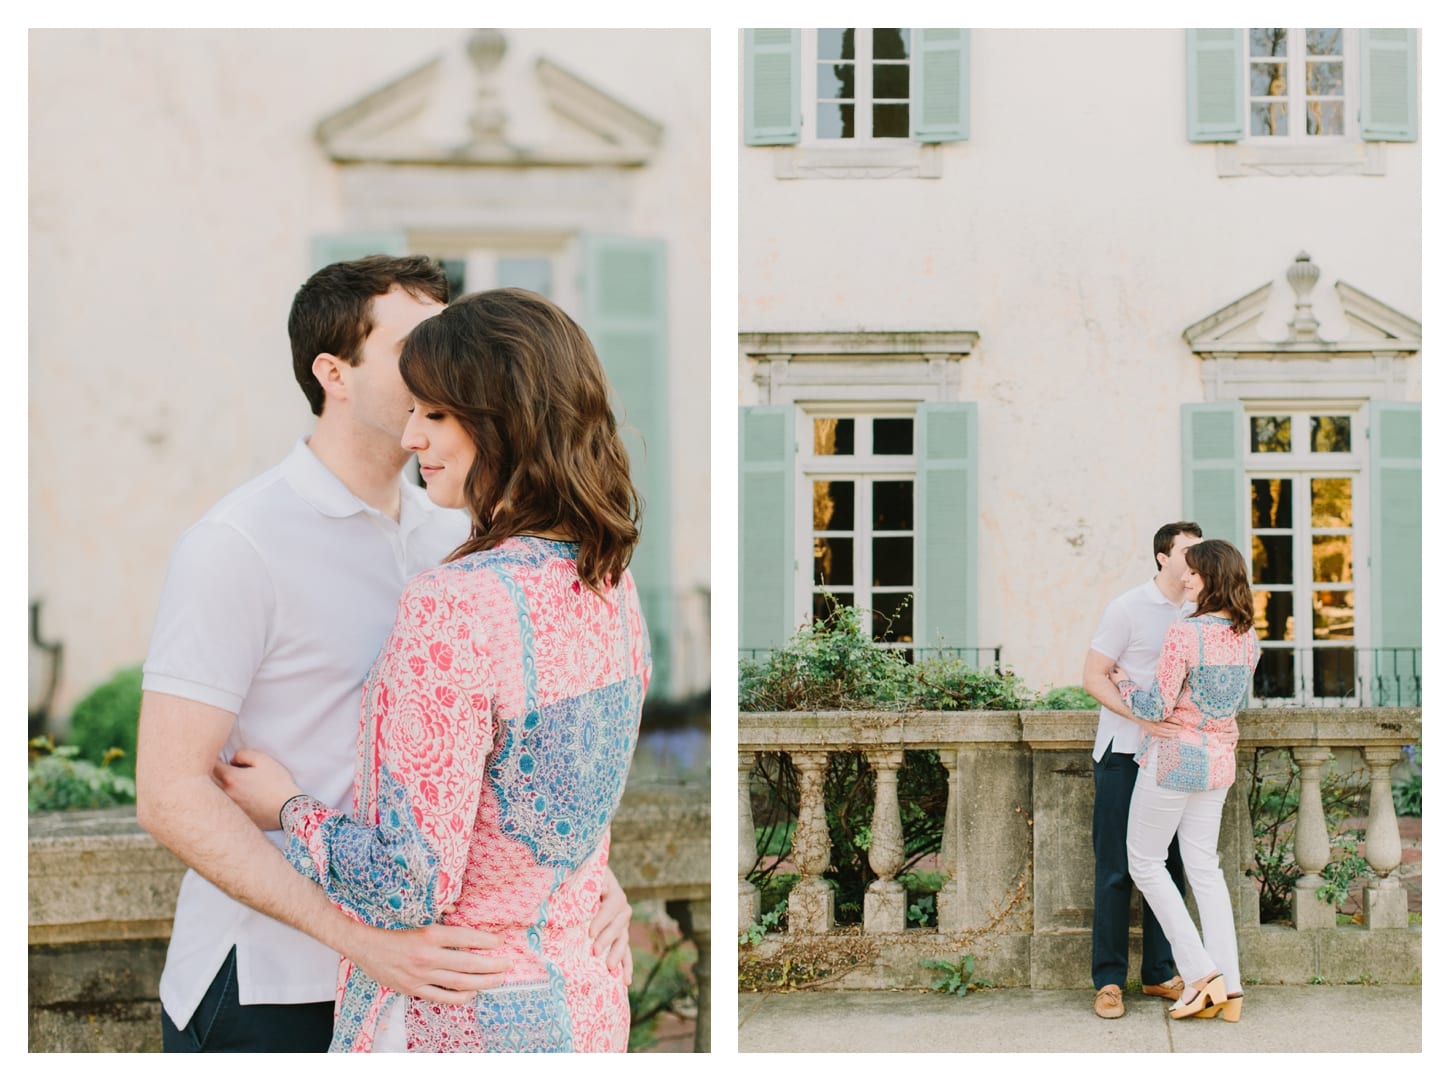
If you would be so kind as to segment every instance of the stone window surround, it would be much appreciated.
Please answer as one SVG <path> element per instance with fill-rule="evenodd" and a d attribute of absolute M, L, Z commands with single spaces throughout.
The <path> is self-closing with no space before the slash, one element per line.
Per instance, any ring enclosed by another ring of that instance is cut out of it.
<path fill-rule="evenodd" d="M 740 355 L 757 390 L 756 404 L 769 405 L 803 402 L 946 402 L 959 400 L 961 362 L 975 350 L 980 336 L 974 331 L 812 331 L 804 332 L 749 332 L 738 335 Z"/>

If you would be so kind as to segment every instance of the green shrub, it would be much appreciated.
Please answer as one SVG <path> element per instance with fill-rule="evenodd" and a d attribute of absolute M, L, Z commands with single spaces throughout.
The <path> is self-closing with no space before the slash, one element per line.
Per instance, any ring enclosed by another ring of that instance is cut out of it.
<path fill-rule="evenodd" d="M 1066 686 L 1049 689 L 1031 702 L 1028 708 L 1035 710 L 1095 710 L 1099 708 L 1099 704 L 1086 690 L 1079 686 Z"/>
<path fill-rule="evenodd" d="M 897 709 L 946 710 L 1021 709 L 1031 697 L 1022 681 L 1012 673 L 978 669 L 965 660 L 947 657 L 908 662 L 903 652 L 872 641 L 867 624 L 870 615 L 860 608 L 837 606 L 824 618 L 798 630 L 783 646 L 762 659 L 743 659 L 739 666 L 738 707 L 747 712 L 807 710 Z"/>
<path fill-rule="evenodd" d="M 1417 744 L 1404 747 L 1406 753 L 1409 773 L 1406 777 L 1395 780 L 1392 784 L 1392 797 L 1396 815 L 1403 817 L 1422 817 L 1422 767 Z"/>
<path fill-rule="evenodd" d="M 135 785 L 132 778 L 115 773 L 108 763 L 98 765 L 79 758 L 78 748 L 71 746 L 54 747 L 48 737 L 42 736 L 30 741 L 30 758 L 28 782 L 29 812 L 102 808 L 135 803 Z"/>
<path fill-rule="evenodd" d="M 142 670 L 138 666 L 121 669 L 85 696 L 75 707 L 71 715 L 69 743 L 77 747 L 82 758 L 99 766 L 116 749 L 124 753 L 111 768 L 116 772 L 134 778 L 138 722 L 140 709 Z"/>

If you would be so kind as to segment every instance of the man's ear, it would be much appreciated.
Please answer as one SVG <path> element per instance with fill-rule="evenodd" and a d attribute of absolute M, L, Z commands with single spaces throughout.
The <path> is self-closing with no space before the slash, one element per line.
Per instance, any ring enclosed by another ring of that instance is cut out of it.
<path fill-rule="evenodd" d="M 324 397 L 336 400 L 347 400 L 346 369 L 350 366 L 342 359 L 331 353 L 319 353 L 314 359 L 312 366 L 312 373 L 322 387 Z"/>

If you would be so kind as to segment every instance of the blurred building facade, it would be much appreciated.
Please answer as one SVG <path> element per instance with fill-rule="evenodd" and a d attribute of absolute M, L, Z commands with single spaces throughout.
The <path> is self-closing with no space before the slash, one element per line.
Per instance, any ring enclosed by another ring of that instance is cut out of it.
<path fill-rule="evenodd" d="M 1393 29 L 1003 30 L 872 29 L 743 30 L 740 39 L 740 650 L 771 648 L 835 601 L 870 608 L 875 635 L 905 648 L 974 650 L 979 661 L 999 656 L 1036 688 L 1074 684 L 1103 605 L 1153 573 L 1151 538 L 1159 524 L 1188 518 L 1249 556 L 1263 656 L 1255 689 L 1259 700 L 1384 700 L 1388 688 L 1418 692 L 1422 581 L 1420 451 L 1421 176 L 1418 33 Z"/>
<path fill-rule="evenodd" d="M 294 291 L 317 266 L 373 252 L 430 254 L 444 262 L 455 294 L 511 284 L 548 294 L 590 332 L 617 392 L 647 516 L 634 567 L 654 636 L 657 697 L 674 702 L 704 694 L 708 681 L 708 402 L 704 394 L 708 344 L 708 35 L 707 31 L 221 30 L 32 31 L 30 38 L 30 592 L 40 639 L 63 647 L 60 676 L 49 705 L 57 717 L 114 669 L 143 660 L 169 551 L 182 531 L 230 488 L 281 460 L 313 420 L 292 377 L 285 322 Z M 32 648 L 32 699 L 46 690 L 48 656 Z"/>

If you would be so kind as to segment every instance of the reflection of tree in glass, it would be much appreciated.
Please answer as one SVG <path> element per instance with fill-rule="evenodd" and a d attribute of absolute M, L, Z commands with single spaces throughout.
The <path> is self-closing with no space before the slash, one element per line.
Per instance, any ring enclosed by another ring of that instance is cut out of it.
<path fill-rule="evenodd" d="M 1322 527 L 1349 528 L 1353 525 L 1352 508 L 1352 483 L 1349 477 L 1327 478 L 1317 478 L 1310 479 L 1311 493 L 1311 525 Z"/>
<path fill-rule="evenodd" d="M 1292 480 L 1287 478 L 1252 478 L 1251 483 L 1251 522 L 1255 529 L 1287 529 L 1292 527 Z M 1263 538 L 1255 538 L 1254 565 L 1255 583 L 1293 583 L 1292 543 L 1275 543 L 1280 537 Z M 1260 637 L 1271 640 L 1287 640 L 1291 637 L 1292 595 L 1275 591 L 1264 596 L 1261 614 Z"/>
<path fill-rule="evenodd" d="M 813 425 L 814 453 L 819 456 L 827 456 L 853 453 L 854 439 L 854 418 L 816 418 Z"/>
<path fill-rule="evenodd" d="M 1337 56 L 1342 55 L 1342 29 L 1305 29 L 1306 49 L 1310 55 L 1323 56 Z"/>
<path fill-rule="evenodd" d="M 1350 418 L 1346 416 L 1313 416 L 1311 420 L 1311 451 L 1317 453 L 1346 453 L 1351 450 L 1350 435 Z"/>
<path fill-rule="evenodd" d="M 1291 419 L 1287 417 L 1256 416 L 1252 418 L 1252 450 L 1258 453 L 1288 453 L 1291 449 Z"/>
<path fill-rule="evenodd" d="M 1287 55 L 1287 46 L 1288 30 L 1283 28 L 1260 28 L 1250 30 L 1251 55 L 1256 57 L 1265 56 L 1282 57 Z"/>
<path fill-rule="evenodd" d="M 854 79 L 855 69 L 855 39 L 857 31 L 853 29 L 842 29 L 840 39 L 839 58 L 845 62 L 833 66 L 833 72 L 843 87 L 850 87 L 851 97 L 855 95 Z M 840 117 L 840 138 L 854 138 L 854 103 L 843 103 L 838 106 Z"/>

